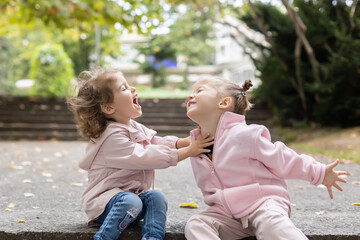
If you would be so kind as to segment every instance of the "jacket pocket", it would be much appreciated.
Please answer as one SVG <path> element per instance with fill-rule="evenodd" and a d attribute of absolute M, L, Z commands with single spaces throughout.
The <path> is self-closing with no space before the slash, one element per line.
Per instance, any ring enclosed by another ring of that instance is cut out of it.
<path fill-rule="evenodd" d="M 224 189 L 224 195 L 226 203 L 227 204 L 232 215 L 236 214 L 243 211 L 252 206 L 260 197 L 260 187 L 258 183 L 254 183 L 256 184 L 252 184 L 243 186 L 235 187 Z"/>

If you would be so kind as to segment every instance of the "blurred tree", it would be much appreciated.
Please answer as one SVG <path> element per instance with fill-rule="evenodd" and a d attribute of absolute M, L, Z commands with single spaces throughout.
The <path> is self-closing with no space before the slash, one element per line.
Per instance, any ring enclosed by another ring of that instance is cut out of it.
<path fill-rule="evenodd" d="M 187 8 L 185 13 L 174 12 L 179 16 L 169 28 L 169 33 L 163 34 L 153 35 L 149 43 L 143 43 L 138 46 L 138 50 L 147 57 L 146 61 L 140 65 L 143 71 L 153 73 L 153 86 L 158 86 L 156 79 L 159 75 L 161 79 L 161 83 L 164 83 L 165 73 L 165 68 L 176 66 L 170 63 L 176 61 L 180 55 L 181 56 L 186 67 L 184 74 L 184 80 L 181 87 L 184 88 L 188 88 L 187 71 L 187 67 L 190 65 L 206 65 L 213 64 L 213 58 L 215 51 L 213 44 L 211 42 L 214 37 L 212 22 L 207 16 L 214 13 L 205 8 L 206 14 L 201 11 L 191 11 L 191 5 L 182 5 Z"/>
<path fill-rule="evenodd" d="M 291 6 L 287 0 L 282 0 L 287 13 L 271 5 L 249 0 L 247 6 L 233 9 L 239 18 L 254 30 L 263 34 L 270 47 L 265 47 L 251 39 L 248 39 L 249 44 L 262 49 L 262 57 L 254 60 L 257 69 L 261 72 L 262 85 L 257 89 L 257 97 L 272 106 L 283 124 L 289 124 L 291 120 L 321 123 L 325 125 L 332 125 L 351 126 L 360 124 L 360 86 L 358 82 L 360 78 L 360 13 L 357 8 L 357 1 L 349 2 L 342 1 L 302 0 L 294 0 Z"/>
<path fill-rule="evenodd" d="M 69 84 L 73 77 L 74 76 L 71 59 L 68 56 L 64 50 L 62 45 L 58 44 L 45 44 L 39 46 L 35 51 L 31 61 L 30 77 L 35 80 L 32 91 L 31 90 L 31 95 L 39 96 L 52 97 L 50 96 L 62 97 L 67 96 Z"/>
<path fill-rule="evenodd" d="M 1 44 L 7 53 L 3 52 L 0 57 L 1 65 L 4 66 L 5 58 L 11 56 L 12 63 L 6 63 L 11 67 L 6 71 L 0 71 L 0 88 L 10 91 L 16 80 L 28 77 L 29 69 L 29 61 L 33 50 L 39 45 L 45 43 L 61 43 L 68 54 L 73 61 L 74 71 L 76 75 L 83 70 L 88 69 L 95 51 L 95 25 L 98 24 L 101 28 L 101 41 L 100 50 L 103 56 L 116 56 L 120 54 L 119 39 L 121 32 L 125 29 L 142 33 L 148 34 L 151 29 L 162 21 L 161 13 L 163 10 L 159 3 L 148 0 L 144 1 L 136 0 L 125 1 L 125 0 L 114 1 L 110 0 L 102 1 L 89 1 L 85 0 L 75 1 L 66 0 L 64 1 L 56 0 L 52 1 L 42 0 L 32 1 L 10 0 L 0 0 L 0 28 Z M 145 16 L 148 21 L 143 21 Z"/>
<path fill-rule="evenodd" d="M 160 3 L 156 1 L 146 0 L 121 0 L 117 1 L 109 0 L 97 0 L 93 1 L 85 0 L 74 1 L 70 0 L 31 0 L 27 1 L 17 0 L 0 0 L 0 13 L 8 20 L 10 24 L 28 23 L 34 22 L 38 19 L 48 25 L 62 29 L 78 28 L 82 31 L 93 31 L 95 22 L 102 26 L 111 26 L 118 22 L 123 28 L 131 29 L 135 25 L 140 32 L 146 32 L 153 27 L 154 23 L 157 23 L 161 18 L 162 7 Z M 146 14 L 149 24 L 142 23 L 142 18 Z"/>

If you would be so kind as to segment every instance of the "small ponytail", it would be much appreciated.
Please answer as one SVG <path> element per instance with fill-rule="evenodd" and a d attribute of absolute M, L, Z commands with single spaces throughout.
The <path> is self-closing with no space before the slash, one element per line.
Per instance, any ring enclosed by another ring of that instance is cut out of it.
<path fill-rule="evenodd" d="M 250 87 L 254 86 L 253 85 L 251 81 L 252 80 L 245 80 L 245 81 L 242 85 L 242 90 L 245 92 L 250 89 Z"/>
<path fill-rule="evenodd" d="M 234 107 L 232 112 L 243 115 L 245 115 L 246 111 L 251 110 L 249 109 L 253 106 L 252 105 L 248 100 L 246 96 L 246 91 L 248 91 L 253 85 L 251 81 L 252 80 L 246 80 L 242 85 L 241 87 L 238 85 L 229 81 L 225 82 L 227 86 L 226 88 L 227 92 L 226 94 L 231 96 L 233 98 L 234 102 Z"/>

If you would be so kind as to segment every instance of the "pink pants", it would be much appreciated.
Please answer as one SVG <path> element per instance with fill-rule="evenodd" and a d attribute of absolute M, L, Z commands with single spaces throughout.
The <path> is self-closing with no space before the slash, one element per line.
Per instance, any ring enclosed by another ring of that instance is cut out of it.
<path fill-rule="evenodd" d="M 188 240 L 229 240 L 240 239 L 252 236 L 256 236 L 257 240 L 300 240 L 308 239 L 292 222 L 289 217 L 289 206 L 280 200 L 269 199 L 267 200 L 249 215 L 239 219 L 235 219 L 224 215 L 212 210 L 207 210 L 198 214 L 193 215 L 188 221 L 185 228 L 185 235 Z"/>

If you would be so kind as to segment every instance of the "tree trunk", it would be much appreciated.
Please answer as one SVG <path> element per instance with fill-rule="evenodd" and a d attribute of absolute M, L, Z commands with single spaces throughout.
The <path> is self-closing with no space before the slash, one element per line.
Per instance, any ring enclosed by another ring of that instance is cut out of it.
<path fill-rule="evenodd" d="M 310 64 L 311 62 L 313 76 L 315 84 L 315 89 L 317 90 L 319 87 L 321 81 L 319 75 L 318 66 L 315 54 L 312 48 L 305 35 L 306 29 L 306 27 L 300 18 L 295 11 L 290 5 L 288 1 L 289 0 L 282 0 L 282 2 L 286 8 L 289 15 L 294 25 L 296 33 L 298 37 L 305 49 L 309 58 Z M 317 92 L 315 91 L 315 99 L 318 103 L 319 101 L 319 97 Z"/>

